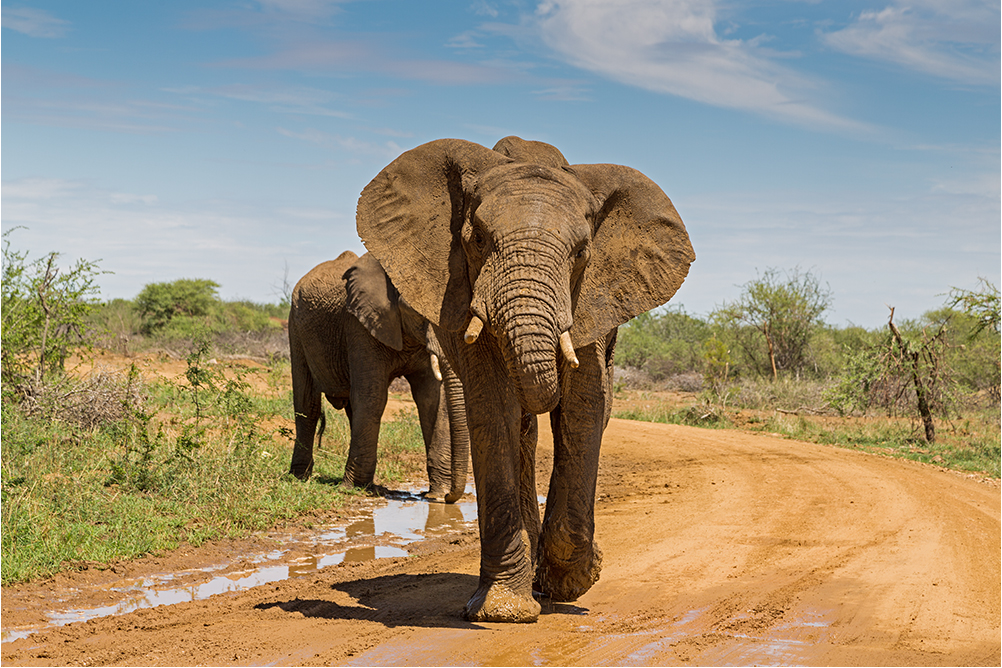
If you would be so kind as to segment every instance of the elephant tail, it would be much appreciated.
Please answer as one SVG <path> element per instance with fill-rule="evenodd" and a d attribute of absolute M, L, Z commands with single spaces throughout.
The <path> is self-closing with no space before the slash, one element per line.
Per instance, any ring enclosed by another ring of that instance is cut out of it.
<path fill-rule="evenodd" d="M 317 436 L 317 442 L 316 446 L 319 451 L 322 441 L 322 437 L 326 427 L 326 411 L 323 406 L 321 406 L 319 424 Z"/>

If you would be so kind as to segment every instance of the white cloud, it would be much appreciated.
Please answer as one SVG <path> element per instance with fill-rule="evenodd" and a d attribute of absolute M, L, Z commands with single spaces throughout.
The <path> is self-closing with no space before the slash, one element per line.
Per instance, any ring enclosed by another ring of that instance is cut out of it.
<path fill-rule="evenodd" d="M 679 96 L 720 107 L 748 110 L 768 116 L 807 125 L 847 130 L 863 130 L 863 125 L 828 112 L 806 100 L 814 84 L 778 62 L 778 54 L 763 49 L 761 36 L 752 40 L 722 39 L 714 28 L 717 18 L 715 0 L 547 0 L 540 4 L 532 21 L 546 44 L 572 64 L 615 80 L 650 90 Z"/>
<path fill-rule="evenodd" d="M 499 12 L 495 7 L 485 0 L 477 0 L 471 4 L 471 10 L 478 15 L 487 16 L 492 18 L 496 18 L 499 16 Z"/>
<path fill-rule="evenodd" d="M 874 328 L 887 321 L 887 304 L 895 305 L 901 317 L 915 317 L 941 305 L 950 286 L 972 284 L 980 274 L 998 283 L 1000 234 L 998 171 L 972 176 L 982 187 L 954 193 L 936 184 L 891 198 L 885 194 L 850 192 L 715 192 L 675 201 L 686 224 L 698 257 L 675 301 L 698 313 L 738 297 L 741 285 L 769 266 L 785 270 L 799 264 L 822 276 L 834 291 L 833 310 L 825 316 L 834 324 L 848 321 Z"/>
<path fill-rule="evenodd" d="M 447 41 L 446 46 L 451 48 L 462 49 L 478 49 L 484 46 L 478 39 L 478 34 L 474 31 L 465 31 Z"/>
<path fill-rule="evenodd" d="M 33 37 L 48 38 L 59 38 L 65 34 L 70 24 L 66 21 L 58 18 L 46 11 L 32 8 L 3 6 L 0 12 L 2 16 L 2 26 Z"/>
<path fill-rule="evenodd" d="M 82 181 L 51 179 L 21 179 L 3 182 L 3 230 L 21 227 L 9 237 L 13 248 L 29 252 L 31 259 L 52 251 L 60 253 L 65 264 L 81 259 L 97 262 L 100 269 L 112 272 L 99 278 L 103 298 L 133 298 L 146 283 L 184 278 L 208 278 L 222 284 L 220 295 L 227 299 L 246 298 L 258 301 L 275 301 L 285 266 L 291 278 L 304 275 L 311 267 L 348 249 L 364 252 L 354 229 L 353 201 L 344 211 L 302 207 L 266 207 L 234 201 L 213 200 L 186 204 L 164 203 L 156 196 L 104 191 Z"/>
<path fill-rule="evenodd" d="M 12 200 L 44 200 L 63 197 L 77 191 L 84 186 L 83 182 L 52 178 L 25 178 L 14 181 L 3 181 L 1 192 L 2 196 L 8 203 Z"/>
<path fill-rule="evenodd" d="M 864 11 L 848 27 L 823 35 L 824 41 L 833 48 L 853 55 L 894 63 L 903 67 L 964 84 L 995 85 L 999 80 L 999 6 L 996 0 L 952 0 L 948 2 L 898 2 L 876 11 Z"/>

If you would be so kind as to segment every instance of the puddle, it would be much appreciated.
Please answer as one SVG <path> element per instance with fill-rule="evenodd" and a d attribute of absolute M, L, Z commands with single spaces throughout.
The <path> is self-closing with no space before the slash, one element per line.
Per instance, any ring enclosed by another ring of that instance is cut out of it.
<path fill-rule="evenodd" d="M 792 613 L 787 621 L 762 631 L 761 635 L 728 632 L 718 628 L 712 630 L 716 638 L 712 646 L 701 653 L 698 660 L 705 665 L 763 665 L 770 666 L 803 665 L 810 659 L 812 649 L 825 637 L 834 619 L 834 611 L 804 610 L 800 614 Z M 673 647 L 688 640 L 698 640 L 706 634 L 705 627 L 696 624 L 709 608 L 704 608 L 691 611 L 665 629 L 634 634 L 656 636 L 626 657 L 621 665 L 650 665 L 655 659 L 671 653 Z M 737 621 L 748 616 L 739 614 L 730 619 Z M 721 642 L 721 637 L 727 637 L 727 641 Z"/>
<path fill-rule="evenodd" d="M 219 594 L 239 591 L 291 578 L 308 576 L 323 568 L 346 562 L 359 562 L 382 558 L 408 556 L 407 545 L 432 537 L 442 536 L 467 530 L 477 518 L 476 502 L 471 485 L 463 501 L 455 504 L 430 503 L 411 491 L 391 492 L 383 499 L 374 500 L 371 508 L 361 510 L 355 517 L 311 534 L 271 534 L 283 547 L 258 554 L 240 555 L 232 561 L 195 571 L 161 574 L 140 579 L 130 579 L 78 591 L 81 598 L 100 592 L 115 592 L 119 601 L 101 607 L 53 609 L 45 613 L 48 622 L 30 627 L 4 627 L 0 633 L 0 642 L 10 642 L 53 627 L 109 616 L 126 614 L 141 609 L 200 600 Z M 180 585 L 176 581 L 194 575 L 205 575 L 205 581 Z M 236 562 L 247 563 L 247 568 L 215 575 L 211 573 L 231 569 Z"/>

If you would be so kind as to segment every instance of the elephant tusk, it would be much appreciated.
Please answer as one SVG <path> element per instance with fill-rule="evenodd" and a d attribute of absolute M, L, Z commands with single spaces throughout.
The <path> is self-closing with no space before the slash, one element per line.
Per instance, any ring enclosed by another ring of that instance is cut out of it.
<path fill-rule="evenodd" d="M 430 357 L 431 367 L 436 380 L 441 381 L 443 379 L 440 367 L 439 359 L 436 354 L 431 354 Z"/>
<path fill-rule="evenodd" d="M 477 340 L 484 325 L 483 321 L 478 317 L 475 314 L 471 319 L 470 323 L 464 335 L 464 339 L 467 344 L 473 344 Z"/>
<path fill-rule="evenodd" d="M 569 331 L 565 331 L 560 335 L 559 340 L 561 350 L 564 356 L 572 368 L 579 368 L 579 361 L 575 352 Z"/>

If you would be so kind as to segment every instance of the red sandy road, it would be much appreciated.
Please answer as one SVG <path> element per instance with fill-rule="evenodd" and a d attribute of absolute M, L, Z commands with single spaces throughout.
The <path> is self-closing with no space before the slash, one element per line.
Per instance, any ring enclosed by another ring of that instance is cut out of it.
<path fill-rule="evenodd" d="M 601 580 L 575 604 L 555 604 L 533 625 L 467 624 L 458 615 L 475 585 L 479 557 L 473 535 L 455 544 L 426 544 L 415 557 L 325 569 L 313 575 L 235 594 L 73 625 L 3 645 L 4 665 L 246 665 L 250 664 L 427 665 L 665 665 L 778 664 L 825 665 L 1000 665 L 1000 500 L 998 487 L 931 467 L 823 446 L 743 433 L 613 420 L 604 440 L 596 521 L 597 535 L 605 556 Z M 541 428 L 541 463 L 547 464 L 549 435 Z"/>

